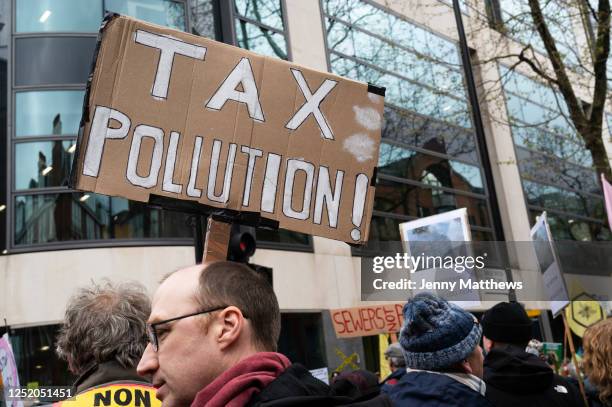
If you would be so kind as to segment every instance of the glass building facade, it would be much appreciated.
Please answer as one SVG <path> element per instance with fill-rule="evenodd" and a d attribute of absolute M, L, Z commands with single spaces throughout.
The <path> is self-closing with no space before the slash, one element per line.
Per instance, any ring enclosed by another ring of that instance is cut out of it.
<path fill-rule="evenodd" d="M 3 2 L 5 20 L 13 14 L 14 28 L 1 30 L 0 56 L 9 54 L 8 43 L 12 40 L 12 81 L 9 92 L 1 92 L 9 97 L 12 123 L 7 149 L 2 151 L 8 157 L 7 181 L 5 211 L 10 214 L 6 247 L 10 251 L 39 250 L 43 248 L 123 244 L 192 244 L 194 218 L 181 213 L 152 209 L 142 203 L 88 193 L 78 193 L 67 188 L 67 182 L 75 150 L 75 142 L 81 116 L 84 92 L 101 20 L 106 12 L 125 14 L 153 23 L 232 43 L 253 51 L 286 59 L 289 55 L 287 38 L 281 1 L 236 0 L 227 11 L 211 0 L 79 0 L 27 1 L 15 0 L 11 10 L 9 2 Z M 257 233 L 261 243 L 307 250 L 312 247 L 309 236 L 287 231 L 263 231 Z M 224 38 L 220 27 L 222 15 L 233 24 L 235 35 Z M 6 119 L 7 102 L 2 105 L 3 118 L 2 132 L 7 130 Z M 5 79 L 2 84 L 7 85 L 6 56 L 0 72 Z"/>
<path fill-rule="evenodd" d="M 602 189 L 597 174 L 593 168 L 593 159 L 583 140 L 569 122 L 569 114 L 561 96 L 545 85 L 500 65 L 500 73 L 503 80 L 507 111 L 515 147 L 526 202 L 532 224 L 536 216 L 546 209 L 553 235 L 559 240 L 602 241 L 612 240 L 612 235 L 607 223 Z"/>
<path fill-rule="evenodd" d="M 370 241 L 400 241 L 398 223 L 463 207 L 467 208 L 473 239 L 478 240 L 495 240 L 495 235 L 490 207 L 490 195 L 486 185 L 466 90 L 458 45 L 454 42 L 430 31 L 371 2 L 364 0 L 331 0 L 322 2 L 330 70 L 339 75 L 386 87 L 385 121 L 379 158 L 378 179 L 370 237 Z"/>

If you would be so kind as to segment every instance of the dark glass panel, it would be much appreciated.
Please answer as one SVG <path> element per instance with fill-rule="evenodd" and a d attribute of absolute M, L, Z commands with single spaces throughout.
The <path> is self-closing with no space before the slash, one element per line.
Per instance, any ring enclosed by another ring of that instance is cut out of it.
<path fill-rule="evenodd" d="M 260 26 L 252 24 L 240 19 L 236 19 L 236 34 L 238 46 L 244 49 L 250 50 L 264 55 L 276 57 L 287 60 L 287 46 L 283 35 L 269 30 Z"/>
<path fill-rule="evenodd" d="M 282 31 L 284 27 L 282 15 L 281 0 L 234 0 L 235 6 L 235 10 L 237 14 L 259 22 Z"/>
<path fill-rule="evenodd" d="M 585 168 L 574 165 L 568 162 L 551 157 L 538 154 L 538 153 L 519 148 L 516 149 L 521 175 L 528 178 L 546 183 L 555 184 L 561 187 L 567 187 L 595 194 L 602 194 L 601 187 L 598 182 L 596 172 Z"/>
<path fill-rule="evenodd" d="M 14 66 L 20 67 L 14 70 L 15 85 L 32 85 L 73 84 L 86 83 L 90 70 L 97 38 L 59 37 L 47 37 L 45 38 L 21 38 L 15 39 L 15 57 Z"/>
<path fill-rule="evenodd" d="M 385 118 L 383 130 L 383 138 L 397 141 L 409 145 L 448 155 L 478 164 L 478 155 L 473 134 L 468 131 L 437 121 L 387 106 L 385 110 Z"/>
<path fill-rule="evenodd" d="M 11 329 L 9 336 L 16 362 L 21 386 L 27 386 L 32 383 L 36 383 L 57 386 L 71 386 L 77 378 L 70 374 L 67 363 L 57 357 L 55 350 L 57 345 L 57 337 L 60 329 L 60 325 L 46 325 L 15 329 Z"/>
<path fill-rule="evenodd" d="M 214 9 L 213 4 L 213 0 L 190 0 L 189 5 L 191 28 L 192 34 L 193 34 L 213 39 L 216 39 L 216 26 Z"/>
<path fill-rule="evenodd" d="M 305 366 L 309 369 L 314 369 L 327 366 L 325 352 L 324 336 L 321 315 L 320 313 L 281 313 L 281 330 L 278 347 L 278 351 L 287 356 L 292 362 L 301 364 Z"/>
<path fill-rule="evenodd" d="M 147 208 L 146 204 L 94 194 L 69 193 L 34 195 L 15 196 L 15 245 L 81 240 L 159 238 L 192 238 L 192 231 L 186 215 L 181 213 Z"/>
<path fill-rule="evenodd" d="M 547 217 L 552 235 L 557 240 L 597 241 L 612 241 L 612 233 L 608 227 L 602 223 L 586 221 L 569 216 L 564 216 L 548 212 Z M 537 216 L 541 215 L 540 211 L 530 210 L 530 223 L 535 224 Z"/>
<path fill-rule="evenodd" d="M 15 145 L 14 175 L 15 179 L 15 189 L 19 190 L 60 186 L 65 185 L 70 172 L 75 149 L 75 141 L 61 141 L 45 141 L 39 142 L 19 143 Z"/>
<path fill-rule="evenodd" d="M 534 182 L 523 180 L 523 186 L 526 196 L 528 204 L 550 209 L 571 213 L 581 216 L 597 218 L 603 218 L 603 199 L 584 195 L 576 192 L 564 190 L 553 186 L 545 185 Z"/>
<path fill-rule="evenodd" d="M 442 191 L 434 188 L 426 188 L 385 180 L 380 180 L 377 184 L 374 206 L 375 210 L 420 218 L 464 207 L 468 210 L 469 221 L 472 226 L 491 227 L 488 213 L 486 200 L 469 197 Z M 435 176 L 431 175 L 426 180 L 429 185 L 435 186 L 438 181 Z"/>
<path fill-rule="evenodd" d="M 560 137 L 543 131 L 537 127 L 526 127 L 512 126 L 512 132 L 515 144 L 529 149 L 556 156 L 561 159 L 566 160 L 585 167 L 589 167 L 593 165 L 592 155 L 585 146 L 574 142 L 564 137 Z"/>
<path fill-rule="evenodd" d="M 379 159 L 378 165 L 380 173 L 413 180 L 428 184 L 435 178 L 434 185 L 476 193 L 484 194 L 484 189 L 479 167 L 418 152 L 405 148 L 383 142 L 380 146 Z"/>
<path fill-rule="evenodd" d="M 281 229 L 275 231 L 271 230 L 263 229 L 258 229 L 256 232 L 257 240 L 260 241 L 275 243 L 279 243 L 295 245 L 306 246 L 310 247 L 310 241 L 307 235 L 302 233 Z"/>

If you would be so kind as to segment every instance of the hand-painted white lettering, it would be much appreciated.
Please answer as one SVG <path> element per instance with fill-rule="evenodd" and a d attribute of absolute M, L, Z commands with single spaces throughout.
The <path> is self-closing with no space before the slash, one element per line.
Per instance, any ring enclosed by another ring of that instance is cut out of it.
<path fill-rule="evenodd" d="M 322 220 L 323 207 L 324 203 L 327 205 L 327 211 L 330 227 L 336 228 L 337 226 L 340 200 L 343 183 L 344 171 L 338 170 L 336 173 L 335 189 L 333 193 L 328 168 L 326 167 L 319 167 L 314 214 L 314 223 L 321 224 Z"/>
<path fill-rule="evenodd" d="M 248 154 L 248 158 L 247 171 L 245 182 L 243 197 L 243 206 L 249 206 L 251 189 L 254 171 L 255 162 L 257 157 L 262 157 L 263 153 L 262 150 L 252 148 L 243 145 L 241 148 L 242 153 Z"/>
<path fill-rule="evenodd" d="M 364 174 L 358 174 L 356 178 L 355 187 L 352 216 L 352 222 L 355 227 L 351 232 L 351 238 L 355 241 L 362 240 L 360 226 L 362 221 L 369 182 L 368 176 Z"/>
<path fill-rule="evenodd" d="M 310 206 L 314 175 L 314 165 L 310 163 L 301 160 L 292 159 L 288 160 L 285 181 L 283 203 L 283 213 L 288 217 L 296 219 L 304 220 L 308 219 L 310 212 Z M 306 174 L 306 180 L 303 192 L 303 200 L 301 209 L 297 211 L 292 208 L 292 200 L 294 196 L 294 190 L 295 176 L 297 171 L 304 171 Z"/>
<path fill-rule="evenodd" d="M 104 146 L 106 139 L 122 139 L 126 137 L 129 131 L 131 123 L 129 117 L 117 110 L 102 106 L 96 106 L 88 140 L 87 147 L 84 159 L 83 175 L 94 177 L 98 176 L 101 163 Z M 120 122 L 120 127 L 116 128 L 110 128 L 110 119 Z"/>
<path fill-rule="evenodd" d="M 196 188 L 196 183 L 197 175 L 201 153 L 203 138 L 199 136 L 196 136 L 194 146 L 191 165 L 190 176 L 188 183 L 187 192 L 187 196 L 200 198 L 203 190 Z"/>
<path fill-rule="evenodd" d="M 148 188 L 154 187 L 158 182 L 158 176 L 161 166 L 163 151 L 163 143 L 164 133 L 162 129 L 146 125 L 139 125 L 135 128 L 129 155 L 126 174 L 127 178 L 133 185 Z M 151 163 L 148 176 L 143 177 L 137 174 L 137 168 L 140 157 L 142 141 L 144 137 L 152 138 L 154 141 L 153 153 L 150 161 Z"/>
<path fill-rule="evenodd" d="M 196 59 L 204 60 L 207 48 L 171 38 L 166 36 L 155 34 L 137 29 L 135 37 L 135 42 L 140 44 L 159 49 L 160 55 L 153 87 L 152 90 L 152 95 L 161 98 L 167 98 L 168 91 L 174 58 L 175 54 L 177 54 Z"/>
<path fill-rule="evenodd" d="M 253 119 L 260 121 L 265 121 L 262 109 L 259 100 L 258 92 L 249 58 L 242 58 L 209 101 L 206 107 L 217 110 L 222 109 L 227 100 L 232 100 L 246 104 L 249 116 Z M 242 86 L 243 92 L 236 89 L 239 83 Z"/>
<path fill-rule="evenodd" d="M 222 141 L 214 139 L 213 144 L 208 181 L 207 198 L 216 202 L 224 203 L 228 202 L 230 190 L 237 145 L 230 142 L 224 177 L 222 191 L 220 195 L 215 195 L 216 180 L 220 158 L 220 152 L 222 144 Z"/>
<path fill-rule="evenodd" d="M 179 194 L 182 192 L 182 185 L 173 182 L 178 145 L 180 137 L 180 133 L 172 131 L 170 135 L 170 139 L 166 159 L 164 171 L 164 175 L 162 189 L 163 191 L 176 193 Z"/>
<path fill-rule="evenodd" d="M 269 213 L 274 213 L 277 187 L 281 161 L 281 155 L 272 153 L 268 153 L 261 201 L 261 211 Z"/>
<path fill-rule="evenodd" d="M 322 101 L 337 84 L 338 82 L 332 80 L 326 79 L 313 95 L 300 70 L 290 69 L 306 100 L 306 102 L 294 115 L 286 125 L 285 127 L 292 130 L 296 129 L 305 121 L 308 116 L 312 114 L 320 128 L 322 136 L 326 139 L 334 139 L 332 130 L 322 112 L 320 111 L 319 106 Z"/>

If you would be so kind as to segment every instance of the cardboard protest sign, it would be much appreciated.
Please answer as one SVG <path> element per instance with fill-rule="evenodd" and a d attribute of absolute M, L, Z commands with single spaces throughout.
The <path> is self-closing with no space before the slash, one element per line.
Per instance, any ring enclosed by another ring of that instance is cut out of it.
<path fill-rule="evenodd" d="M 399 332 L 402 326 L 403 320 L 403 303 L 376 305 L 371 306 L 340 309 L 334 309 L 330 310 L 331 317 L 335 332 L 338 338 L 344 338 L 374 335 L 385 333 Z"/>
<path fill-rule="evenodd" d="M 77 189 L 148 202 L 158 196 L 173 198 L 271 221 L 279 227 L 359 244 L 367 240 L 374 195 L 374 180 L 380 140 L 384 102 L 384 89 L 254 53 L 204 38 L 115 15 L 106 18 L 100 33 L 97 55 L 87 93 L 72 181 Z"/>

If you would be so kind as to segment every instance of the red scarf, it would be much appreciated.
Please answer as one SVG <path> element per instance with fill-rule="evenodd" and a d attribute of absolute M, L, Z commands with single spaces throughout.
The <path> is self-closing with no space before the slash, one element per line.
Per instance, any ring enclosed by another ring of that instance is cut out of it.
<path fill-rule="evenodd" d="M 271 352 L 261 352 L 244 359 L 218 377 L 198 393 L 190 407 L 244 407 L 254 395 L 258 393 L 279 376 L 291 363 L 283 354 Z"/>

